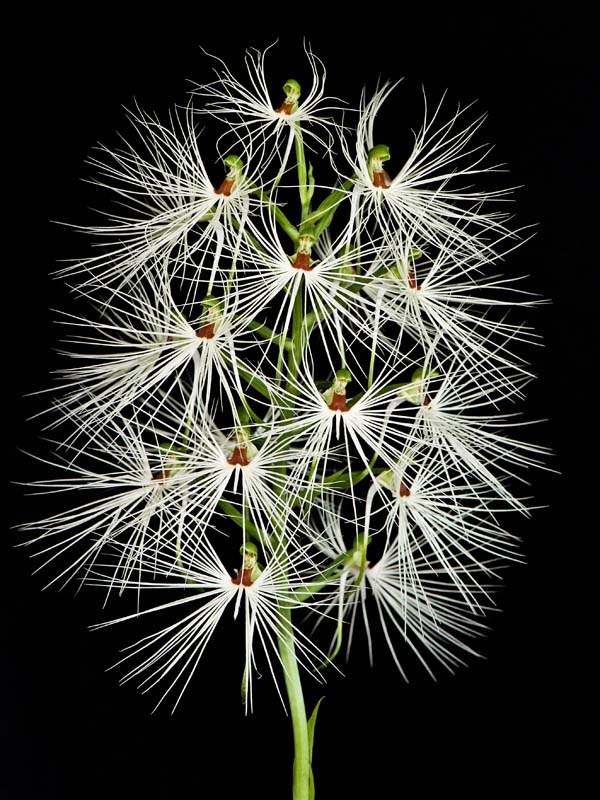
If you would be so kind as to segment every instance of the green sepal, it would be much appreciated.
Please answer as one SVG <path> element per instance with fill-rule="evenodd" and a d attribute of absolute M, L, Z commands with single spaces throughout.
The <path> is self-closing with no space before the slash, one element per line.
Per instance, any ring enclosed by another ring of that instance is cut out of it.
<path fill-rule="evenodd" d="M 321 393 L 323 398 L 325 402 L 328 406 L 332 403 L 334 391 L 333 390 L 333 385 L 330 385 L 325 391 Z"/>
<path fill-rule="evenodd" d="M 334 216 L 337 209 L 337 205 L 331 208 L 325 215 L 321 217 L 318 223 L 315 227 L 315 237 L 318 238 L 321 234 L 325 230 L 330 226 Z"/>
<path fill-rule="evenodd" d="M 172 322 L 176 325 L 183 323 L 184 325 L 188 323 L 188 321 L 185 315 L 178 307 L 172 306 L 170 309 L 170 317 Z"/>
<path fill-rule="evenodd" d="M 229 155 L 223 159 L 223 164 L 230 169 L 227 176 L 233 178 L 238 177 L 243 173 L 244 163 L 240 156 L 233 155 Z"/>
<path fill-rule="evenodd" d="M 403 384 L 398 393 L 398 398 L 414 405 L 422 405 L 422 387 L 418 386 L 413 382 L 408 382 Z"/>
<path fill-rule="evenodd" d="M 297 102 L 301 95 L 301 87 L 298 81 L 294 79 L 288 79 L 282 88 L 284 93 L 286 94 L 286 101 L 291 101 L 293 100 Z"/>
<path fill-rule="evenodd" d="M 258 556 L 258 549 L 256 545 L 250 541 L 246 541 L 240 548 L 240 554 L 243 555 L 249 554 L 254 556 Z"/>
<path fill-rule="evenodd" d="M 242 423 L 243 426 L 249 424 L 250 419 L 255 423 L 259 425 L 264 425 L 264 420 L 253 410 L 248 401 L 246 397 L 242 397 L 242 406 L 240 406 L 238 410 L 243 407 L 245 412 L 247 416 L 247 421 Z"/>
<path fill-rule="evenodd" d="M 351 485 L 354 487 L 366 477 L 369 473 L 368 469 L 357 471 L 347 472 L 347 467 L 343 467 L 343 468 L 334 473 L 323 480 L 322 483 L 337 490 L 342 489 L 348 489 Z"/>
<path fill-rule="evenodd" d="M 434 370 L 418 367 L 412 374 L 410 381 L 399 385 L 398 397 L 414 405 L 421 405 L 423 401 L 424 381 L 430 378 L 439 377 L 439 373 Z"/>
<path fill-rule="evenodd" d="M 238 365 L 238 373 L 254 388 L 261 394 L 270 401 L 272 400 L 271 393 L 264 382 L 259 379 L 255 374 L 246 369 L 242 365 Z"/>
<path fill-rule="evenodd" d="M 359 471 L 347 472 L 347 467 L 344 467 L 322 480 L 321 485 L 336 490 L 348 489 L 351 485 L 355 487 L 370 474 L 370 470 L 366 469 Z M 291 503 L 291 507 L 294 508 L 308 499 L 308 492 L 304 496 L 300 495 Z M 310 497 L 320 494 L 320 489 L 316 486 Z"/>
<path fill-rule="evenodd" d="M 164 468 L 168 470 L 171 475 L 177 472 L 182 466 L 180 456 L 186 454 L 187 450 L 184 446 L 171 443 L 161 443 L 159 446 L 159 450 L 164 458 Z"/>
<path fill-rule="evenodd" d="M 159 448 L 163 453 L 167 453 L 173 452 L 182 453 L 182 454 L 186 452 L 186 448 L 182 446 L 171 443 L 164 442 L 159 444 Z"/>
<path fill-rule="evenodd" d="M 217 308 L 221 305 L 220 301 L 211 294 L 207 294 L 201 301 L 201 306 L 207 310 L 213 308 Z"/>
<path fill-rule="evenodd" d="M 368 159 L 370 163 L 373 160 L 377 160 L 383 163 L 387 161 L 391 158 L 389 146 L 381 144 L 374 146 L 368 153 Z"/>
<path fill-rule="evenodd" d="M 377 484 L 393 492 L 395 487 L 395 479 L 394 470 L 390 468 L 384 468 L 384 470 L 377 475 Z"/>
<path fill-rule="evenodd" d="M 266 340 L 277 342 L 285 349 L 289 351 L 293 345 L 292 341 L 283 334 L 277 334 L 267 326 L 257 321 L 253 320 L 248 323 L 248 328 L 253 331 L 262 338 Z"/>
<path fill-rule="evenodd" d="M 437 371 L 430 369 L 425 369 L 421 367 L 415 369 L 411 377 L 411 382 L 420 381 L 426 378 L 434 378 L 439 377 L 439 373 Z"/>

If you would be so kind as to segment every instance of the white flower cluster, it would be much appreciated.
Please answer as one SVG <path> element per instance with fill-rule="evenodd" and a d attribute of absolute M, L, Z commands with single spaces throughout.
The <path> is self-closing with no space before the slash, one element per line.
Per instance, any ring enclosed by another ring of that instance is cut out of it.
<path fill-rule="evenodd" d="M 62 271 L 95 308 L 93 315 L 67 317 L 69 366 L 61 371 L 55 426 L 60 433 L 54 475 L 37 486 L 73 497 L 70 509 L 26 526 L 46 564 L 57 565 L 55 581 L 77 580 L 138 593 L 139 615 L 169 610 L 174 619 L 127 652 L 128 676 L 181 697 L 218 623 L 224 618 L 243 615 L 249 704 L 257 644 L 273 673 L 292 640 L 300 662 L 313 671 L 350 644 L 357 619 L 364 620 L 370 650 L 376 624 L 399 669 L 410 648 L 429 670 L 432 659 L 454 668 L 480 630 L 498 565 L 517 557 L 514 538 L 497 521 L 505 510 L 527 511 L 509 487 L 515 473 L 538 462 L 543 449 L 516 440 L 501 404 L 516 399 L 531 376 L 512 345 L 533 340 L 530 333 L 507 317 L 510 307 L 533 302 L 494 266 L 522 240 L 496 208 L 507 193 L 470 188 L 473 180 L 489 170 L 486 148 L 475 143 L 483 119 L 467 122 L 468 108 L 446 116 L 445 101 L 427 115 L 408 155 L 378 141 L 378 116 L 384 104 L 396 103 L 397 85 L 386 84 L 360 102 L 352 129 L 348 110 L 339 122 L 339 102 L 324 95 L 325 70 L 309 50 L 312 84 L 308 91 L 290 78 L 276 98 L 267 84 L 264 53 L 247 55 L 248 83 L 239 82 L 223 64 L 212 83 L 197 87 L 188 108 L 172 115 L 167 126 L 141 111 L 131 115 L 136 139 L 94 158 L 99 184 L 116 196 L 121 210 L 91 231 L 97 254 Z M 172 589 L 173 601 L 146 608 L 145 589 Z M 197 131 L 204 122 L 226 128 L 213 148 Z M 225 168 L 214 183 L 208 172 L 217 152 Z M 317 183 L 333 167 L 335 179 Z M 316 644 L 327 625 L 330 637 Z"/>

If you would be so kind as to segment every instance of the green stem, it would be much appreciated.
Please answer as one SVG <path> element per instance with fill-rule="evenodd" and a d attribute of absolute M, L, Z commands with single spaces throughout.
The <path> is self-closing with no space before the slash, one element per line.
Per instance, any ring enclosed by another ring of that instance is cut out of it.
<path fill-rule="evenodd" d="M 291 622 L 291 612 L 289 608 L 281 610 L 285 621 L 282 634 L 279 638 L 279 651 L 283 667 L 293 730 L 295 755 L 293 766 L 293 800 L 309 800 L 309 785 L 311 769 L 310 764 L 310 750 L 306 710 L 295 648 L 294 634 Z"/>
<path fill-rule="evenodd" d="M 308 725 L 295 645 L 295 639 L 291 619 L 291 608 L 282 606 L 282 621 L 281 630 L 278 640 L 278 647 L 283 669 L 293 730 L 294 744 L 293 783 L 293 800 L 309 800 L 314 794 L 314 784 L 311 789 L 311 758 Z M 303 285 L 297 285 L 293 309 L 291 347 L 288 352 L 286 389 L 293 390 L 293 381 L 297 374 L 306 340 L 303 335 L 304 319 Z M 307 182 L 308 177 L 301 128 L 298 123 L 295 128 L 295 144 L 300 198 L 302 209 L 300 232 L 310 212 L 310 192 Z M 284 349 L 280 348 L 280 359 Z"/>
<path fill-rule="evenodd" d="M 296 123 L 295 130 L 295 147 L 297 163 L 297 170 L 299 185 L 299 190 L 302 209 L 301 222 L 304 224 L 309 214 L 310 195 L 308 185 L 308 177 L 302 132 L 300 123 Z M 299 232 L 302 233 L 302 224 Z"/>

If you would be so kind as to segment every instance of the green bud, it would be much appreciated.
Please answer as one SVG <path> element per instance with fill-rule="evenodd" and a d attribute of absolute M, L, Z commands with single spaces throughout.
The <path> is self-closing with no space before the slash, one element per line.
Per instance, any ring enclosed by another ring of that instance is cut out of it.
<path fill-rule="evenodd" d="M 202 307 L 207 310 L 211 308 L 218 308 L 220 304 L 220 301 L 212 295 L 206 295 L 204 299 L 201 302 Z"/>
<path fill-rule="evenodd" d="M 404 384 L 398 393 L 398 398 L 415 405 L 422 405 L 424 401 L 424 383 L 426 379 L 438 377 L 439 373 L 434 370 L 429 369 L 417 368 L 412 374 L 410 382 Z"/>
<path fill-rule="evenodd" d="M 244 164 L 241 158 L 235 155 L 230 155 L 223 159 L 223 164 L 230 169 L 227 175 L 228 178 L 237 178 L 242 175 L 244 166 Z"/>
<path fill-rule="evenodd" d="M 374 147 L 370 150 L 368 154 L 368 158 L 369 164 L 375 160 L 381 163 L 381 164 L 389 160 L 391 156 L 390 153 L 390 148 L 386 145 L 381 144 Z"/>
<path fill-rule="evenodd" d="M 394 491 L 395 481 L 394 471 L 392 469 L 388 469 L 377 476 L 376 480 L 378 485 L 389 490 L 393 492 Z"/>
<path fill-rule="evenodd" d="M 418 367 L 413 373 L 411 377 L 411 381 L 421 381 L 425 378 L 432 378 L 439 377 L 439 373 L 436 371 L 429 368 L 425 370 L 421 367 Z"/>
<path fill-rule="evenodd" d="M 300 85 L 296 80 L 292 79 L 288 79 L 283 86 L 283 90 L 286 95 L 286 102 L 297 102 L 301 95 L 301 89 Z"/>
<path fill-rule="evenodd" d="M 240 549 L 240 554 L 243 556 L 248 555 L 256 557 L 258 556 L 258 549 L 255 543 L 251 542 L 252 541 L 247 541 Z"/>
<path fill-rule="evenodd" d="M 357 536 L 354 541 L 352 547 L 348 552 L 345 564 L 348 568 L 362 571 L 367 563 L 367 550 L 372 538 L 368 536 L 365 542 L 365 536 Z"/>

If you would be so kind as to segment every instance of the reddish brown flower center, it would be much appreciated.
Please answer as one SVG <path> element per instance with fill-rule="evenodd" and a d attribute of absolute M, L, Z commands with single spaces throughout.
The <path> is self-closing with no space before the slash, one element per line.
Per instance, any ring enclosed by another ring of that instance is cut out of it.
<path fill-rule="evenodd" d="M 334 411 L 340 411 L 345 412 L 349 410 L 346 401 L 346 394 L 339 394 L 334 391 L 331 403 L 329 404 L 329 408 Z"/>
<path fill-rule="evenodd" d="M 294 101 L 286 101 L 277 109 L 277 113 L 281 113 L 284 114 L 289 115 L 293 112 Z"/>
<path fill-rule="evenodd" d="M 387 189 L 391 184 L 391 179 L 389 175 L 386 171 L 382 169 L 373 172 L 373 186 L 377 188 Z"/>
<path fill-rule="evenodd" d="M 234 188 L 235 180 L 234 178 L 225 178 L 219 188 L 214 191 L 218 195 L 230 196 L 231 192 Z"/>
<path fill-rule="evenodd" d="M 431 402 L 431 400 L 428 395 L 425 395 L 423 401 L 423 406 L 429 406 Z"/>
<path fill-rule="evenodd" d="M 212 339 L 215 335 L 215 322 L 211 322 L 204 325 L 195 333 L 198 338 Z"/>
<path fill-rule="evenodd" d="M 229 458 L 227 460 L 230 465 L 235 465 L 246 466 L 250 463 L 247 457 L 247 447 L 235 446 L 232 456 Z"/>
<path fill-rule="evenodd" d="M 252 572 L 252 568 L 248 568 L 244 569 L 243 567 L 239 569 L 236 577 L 232 579 L 232 583 L 236 585 L 242 585 L 247 587 L 251 586 L 253 582 L 251 578 Z"/>
<path fill-rule="evenodd" d="M 158 481 L 165 480 L 170 477 L 171 471 L 172 470 L 166 469 L 152 474 L 152 480 Z"/>
<path fill-rule="evenodd" d="M 310 254 L 302 252 L 297 252 L 291 265 L 295 268 L 306 271 L 311 271 L 310 260 Z"/>
<path fill-rule="evenodd" d="M 410 288 L 413 289 L 418 289 L 418 286 L 416 277 L 415 273 L 413 269 L 409 269 L 408 274 L 408 283 Z"/>
<path fill-rule="evenodd" d="M 404 498 L 410 496 L 410 490 L 403 480 L 400 481 L 399 495 Z"/>

